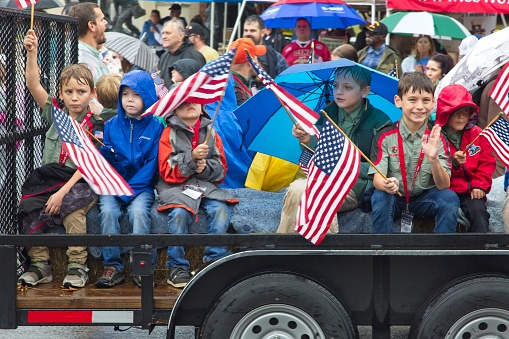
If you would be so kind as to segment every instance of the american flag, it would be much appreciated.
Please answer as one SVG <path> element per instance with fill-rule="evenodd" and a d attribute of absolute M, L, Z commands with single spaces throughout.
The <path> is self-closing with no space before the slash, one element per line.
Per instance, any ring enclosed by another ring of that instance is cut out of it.
<path fill-rule="evenodd" d="M 505 65 L 500 72 L 496 80 L 490 93 L 490 97 L 494 100 L 504 113 L 509 114 L 509 100 L 508 96 L 509 92 L 509 62 L 505 64 Z"/>
<path fill-rule="evenodd" d="M 320 116 L 320 115 L 309 108 L 280 86 L 263 70 L 261 66 L 254 61 L 248 54 L 247 57 L 253 68 L 267 89 L 271 89 L 274 93 L 285 105 L 293 115 L 298 123 L 305 131 L 311 135 L 318 135 L 319 133 L 315 125 Z"/>
<path fill-rule="evenodd" d="M 306 147 L 304 147 L 301 155 L 298 161 L 298 164 L 306 175 L 308 175 L 309 171 L 309 166 L 311 161 L 314 154 L 311 150 Z"/>
<path fill-rule="evenodd" d="M 158 98 L 161 99 L 169 92 L 168 88 L 165 86 L 163 81 L 159 74 L 160 72 L 156 69 L 154 69 L 151 74 L 151 75 L 154 80 L 155 87 Z"/>
<path fill-rule="evenodd" d="M 314 156 L 309 166 L 309 171 L 305 191 L 301 199 L 297 214 L 296 224 L 295 228 L 297 232 L 317 246 L 322 241 L 329 228 L 334 216 L 358 178 L 360 170 L 360 153 L 329 120 L 325 120 Z"/>
<path fill-rule="evenodd" d="M 40 0 L 15 0 L 15 2 L 17 6 L 20 10 L 32 5 L 34 5 Z"/>
<path fill-rule="evenodd" d="M 488 139 L 499 159 L 503 162 L 506 167 L 509 167 L 509 122 L 501 117 L 499 117 L 496 121 L 481 133 Z"/>
<path fill-rule="evenodd" d="M 161 99 L 148 109 L 146 110 L 145 114 L 152 113 L 156 116 L 160 116 L 165 117 L 172 113 L 180 104 L 189 100 L 195 103 L 206 104 L 211 103 L 217 100 L 222 96 L 228 81 L 230 66 L 235 54 L 236 47 L 222 55 L 219 59 L 209 62 L 196 73 L 191 76 L 177 86 Z"/>
<path fill-rule="evenodd" d="M 106 195 L 132 196 L 133 192 L 127 183 L 98 151 L 83 128 L 79 124 L 79 123 L 57 107 L 53 105 L 52 112 L 53 121 L 63 144 L 70 157 L 83 177 L 97 194 Z"/>
<path fill-rule="evenodd" d="M 395 65 L 392 70 L 387 74 L 392 77 L 396 77 L 397 79 L 397 69 Z"/>

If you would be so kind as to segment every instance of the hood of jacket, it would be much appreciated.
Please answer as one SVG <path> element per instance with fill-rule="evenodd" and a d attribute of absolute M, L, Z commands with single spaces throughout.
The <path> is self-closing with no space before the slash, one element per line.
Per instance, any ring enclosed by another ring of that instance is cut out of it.
<path fill-rule="evenodd" d="M 179 73 L 181 74 L 184 79 L 186 79 L 200 70 L 201 66 L 199 62 L 193 59 L 181 59 L 177 61 L 169 68 L 170 74 L 173 69 L 174 69 Z"/>
<path fill-rule="evenodd" d="M 127 86 L 136 92 L 140 95 L 143 101 L 144 105 L 144 110 L 148 109 L 148 108 L 158 101 L 158 98 L 155 90 L 155 86 L 154 81 L 149 73 L 145 71 L 137 70 L 126 73 L 122 80 L 119 91 L 118 110 L 118 116 L 122 119 L 126 117 L 125 111 L 122 105 L 122 96 L 123 86 Z M 144 120 L 148 118 L 152 119 L 152 115 L 147 115 L 140 120 Z"/>
<path fill-rule="evenodd" d="M 451 116 L 459 109 L 463 107 L 471 107 L 471 113 L 465 129 L 470 129 L 476 124 L 478 119 L 479 107 L 473 102 L 471 94 L 463 85 L 453 84 L 454 85 L 449 85 L 443 88 L 439 95 L 437 100 L 436 119 L 436 123 L 442 127 L 446 125 Z"/>

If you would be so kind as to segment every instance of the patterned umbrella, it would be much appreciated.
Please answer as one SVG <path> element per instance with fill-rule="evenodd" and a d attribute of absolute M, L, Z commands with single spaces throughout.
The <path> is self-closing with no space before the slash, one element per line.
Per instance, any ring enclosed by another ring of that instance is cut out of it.
<path fill-rule="evenodd" d="M 132 64 L 140 67 L 150 73 L 158 63 L 159 59 L 155 53 L 145 43 L 138 39 L 122 33 L 114 32 L 105 32 L 107 42 L 103 45 L 110 50 L 120 55 Z"/>
<path fill-rule="evenodd" d="M 429 35 L 433 38 L 438 39 L 449 40 L 454 39 L 461 40 L 472 34 L 460 22 L 453 18 L 448 16 L 427 12 L 398 12 L 387 17 L 380 21 L 387 26 L 389 33 L 419 35 Z"/>
<path fill-rule="evenodd" d="M 37 10 L 41 10 L 55 8 L 63 7 L 66 5 L 59 0 L 44 0 L 42 1 L 38 1 L 35 5 L 34 9 Z M 18 7 L 15 0 L 0 0 L 0 7 L 13 8 L 17 9 Z M 31 6 L 29 6 L 24 9 L 29 10 L 30 10 Z"/>

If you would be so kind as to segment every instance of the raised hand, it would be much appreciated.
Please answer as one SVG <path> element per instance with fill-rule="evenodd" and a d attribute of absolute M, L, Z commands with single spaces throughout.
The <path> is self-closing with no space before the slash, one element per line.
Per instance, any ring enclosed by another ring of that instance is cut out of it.
<path fill-rule="evenodd" d="M 429 135 L 425 134 L 422 138 L 422 146 L 424 154 L 428 157 L 428 161 L 433 162 L 438 160 L 438 153 L 440 145 L 440 140 L 441 126 L 435 125 Z"/>

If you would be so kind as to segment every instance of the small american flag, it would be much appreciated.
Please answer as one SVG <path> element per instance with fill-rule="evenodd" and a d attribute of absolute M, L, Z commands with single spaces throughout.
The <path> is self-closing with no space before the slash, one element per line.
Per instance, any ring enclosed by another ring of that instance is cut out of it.
<path fill-rule="evenodd" d="M 127 183 L 98 151 L 86 133 L 76 120 L 73 119 L 63 111 L 57 107 L 53 105 L 52 112 L 53 121 L 58 133 L 67 152 L 79 171 L 90 186 L 97 194 L 106 195 L 132 196 L 133 192 Z"/>
<path fill-rule="evenodd" d="M 505 114 L 509 114 L 509 96 L 508 98 L 509 90 L 509 62 L 505 64 L 505 65 L 500 72 L 497 78 L 489 95 L 501 109 Z"/>
<path fill-rule="evenodd" d="M 220 99 L 225 89 L 230 72 L 229 72 L 231 63 L 235 54 L 236 47 L 222 55 L 219 59 L 209 62 L 196 73 L 188 78 L 173 89 L 166 95 L 152 106 L 146 110 L 145 114 L 152 113 L 156 116 L 160 116 L 165 117 L 172 113 L 182 102 L 190 101 L 201 104 L 208 104 Z"/>
<path fill-rule="evenodd" d="M 304 147 L 301 155 L 298 161 L 298 164 L 306 175 L 308 175 L 309 171 L 309 166 L 311 161 L 314 154 L 313 152 L 306 147 Z"/>
<path fill-rule="evenodd" d="M 159 99 L 163 98 L 169 91 L 167 87 L 165 86 L 163 81 L 159 73 L 160 73 L 157 69 L 153 69 L 151 75 L 154 80 L 155 87 L 156 91 L 156 93 Z"/>
<path fill-rule="evenodd" d="M 32 5 L 34 5 L 40 0 L 15 0 L 15 2 L 17 6 L 20 10 Z"/>
<path fill-rule="evenodd" d="M 325 120 L 314 156 L 309 165 L 309 171 L 305 191 L 301 199 L 297 214 L 296 224 L 295 228 L 297 232 L 317 246 L 322 241 L 329 228 L 334 216 L 358 178 L 360 170 L 360 153 L 329 120 Z"/>
<path fill-rule="evenodd" d="M 488 139 L 499 159 L 503 162 L 506 167 L 509 167 L 509 122 L 501 117 L 499 117 L 496 121 L 481 133 Z"/>
<path fill-rule="evenodd" d="M 396 77 L 397 79 L 397 69 L 395 65 L 392 70 L 387 74 L 392 77 Z"/>
<path fill-rule="evenodd" d="M 311 135 L 318 135 L 319 133 L 315 125 L 320 116 L 320 115 L 312 110 L 301 102 L 296 98 L 281 87 L 263 70 L 261 66 L 254 61 L 248 54 L 247 57 L 253 68 L 267 89 L 271 89 L 277 97 L 279 97 L 295 118 L 297 122 L 305 131 Z"/>

